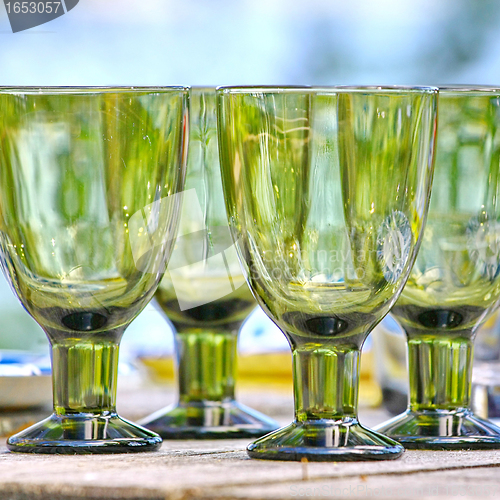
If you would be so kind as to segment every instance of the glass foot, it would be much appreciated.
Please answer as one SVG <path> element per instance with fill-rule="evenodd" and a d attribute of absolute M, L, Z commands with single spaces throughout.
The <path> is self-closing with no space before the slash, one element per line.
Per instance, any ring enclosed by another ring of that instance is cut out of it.
<path fill-rule="evenodd" d="M 416 412 L 408 410 L 404 413 L 376 427 L 377 431 L 385 434 L 401 443 L 405 448 L 412 449 L 444 450 L 489 449 L 495 449 L 500 448 L 500 428 L 488 421 L 475 416 L 468 408 L 454 411 L 442 410 L 428 410 Z"/>
<path fill-rule="evenodd" d="M 223 402 L 192 402 L 188 404 L 173 405 L 158 411 L 142 420 L 141 424 L 167 439 L 221 439 L 244 438 L 254 438 L 262 436 L 277 429 L 279 425 L 272 419 L 235 401 Z"/>
<path fill-rule="evenodd" d="M 300 422 L 296 421 L 291 424 L 256 441 L 248 446 L 247 450 L 250 457 L 260 459 L 300 461 L 303 457 L 309 461 L 350 461 L 396 459 L 403 453 L 404 448 L 396 442 L 382 435 L 365 428 L 356 419 L 347 417 L 340 420 L 323 420 Z"/>
<path fill-rule="evenodd" d="M 116 413 L 86 414 L 59 415 L 53 414 L 48 418 L 7 439 L 7 448 L 15 452 L 56 454 L 118 453 L 153 451 L 160 449 L 162 440 L 157 434 L 121 418 Z"/>

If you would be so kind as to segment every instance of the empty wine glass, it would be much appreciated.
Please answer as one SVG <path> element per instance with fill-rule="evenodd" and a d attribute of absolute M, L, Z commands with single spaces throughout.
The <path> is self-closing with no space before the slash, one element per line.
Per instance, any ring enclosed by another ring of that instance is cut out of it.
<path fill-rule="evenodd" d="M 179 192 L 183 186 L 185 170 L 185 137 L 188 90 L 182 87 L 160 88 L 28 88 L 0 88 L 0 251 L 4 271 L 20 301 L 46 333 L 51 344 L 54 412 L 49 418 L 9 438 L 7 447 L 13 451 L 46 453 L 131 452 L 157 449 L 162 442 L 159 436 L 119 417 L 115 410 L 118 346 L 125 328 L 150 300 L 162 275 L 172 247 L 180 208 Z"/>
<path fill-rule="evenodd" d="M 295 460 L 356 460 L 398 458 L 404 449 L 394 441 L 359 425 L 357 409 L 360 348 L 368 334 L 393 305 L 409 273 L 416 254 L 427 210 L 432 173 L 433 143 L 436 115 L 437 88 L 366 87 L 362 88 L 299 88 L 223 87 L 218 90 L 219 142 L 225 197 L 231 231 L 250 286 L 259 304 L 284 333 L 292 348 L 295 404 L 295 422 L 256 441 L 248 447 L 250 456 L 256 458 Z"/>
<path fill-rule="evenodd" d="M 173 325 L 176 348 L 179 395 L 176 403 L 145 418 L 140 423 L 167 439 L 259 437 L 277 428 L 278 424 L 269 418 L 235 401 L 236 360 L 237 336 L 243 322 L 257 305 L 245 281 L 228 228 L 222 188 L 217 141 L 217 130 L 214 88 L 193 87 L 190 91 L 190 124 L 188 166 L 179 235 L 166 273 L 156 293 L 155 300 Z"/>
<path fill-rule="evenodd" d="M 428 220 L 419 254 L 408 281 L 392 312 L 405 331 L 407 336 L 410 391 L 408 411 L 377 428 L 410 448 L 445 449 L 500 448 L 500 428 L 473 415 L 470 406 L 473 342 L 477 329 L 498 306 L 500 298 L 500 166 L 500 89 L 488 88 L 447 87 L 439 90 L 439 119 L 435 175 Z"/>

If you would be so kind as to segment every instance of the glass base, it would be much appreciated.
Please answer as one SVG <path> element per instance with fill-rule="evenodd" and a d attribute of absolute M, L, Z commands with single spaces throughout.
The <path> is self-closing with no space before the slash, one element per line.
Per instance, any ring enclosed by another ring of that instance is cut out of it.
<path fill-rule="evenodd" d="M 247 450 L 250 457 L 260 459 L 299 461 L 304 458 L 310 461 L 353 461 L 395 459 L 403 454 L 404 448 L 396 442 L 384 436 L 365 428 L 354 418 L 346 417 L 340 420 L 320 420 L 300 422 L 296 421 L 291 424 L 256 441 L 248 446 Z"/>
<path fill-rule="evenodd" d="M 416 412 L 408 410 L 404 413 L 376 427 L 377 431 L 383 433 L 401 443 L 405 448 L 412 449 L 443 450 L 492 449 L 500 449 L 500 428 L 488 421 L 475 416 L 467 408 L 453 411 L 443 410 L 427 410 Z"/>
<path fill-rule="evenodd" d="M 158 411 L 142 420 L 141 424 L 166 439 L 221 439 L 244 438 L 254 438 L 262 436 L 277 429 L 279 425 L 272 419 L 235 401 L 221 402 L 208 401 L 204 402 L 195 402 L 173 405 Z"/>
<path fill-rule="evenodd" d="M 53 414 L 48 418 L 7 439 L 7 448 L 15 452 L 56 454 L 124 453 L 150 451 L 154 451 L 160 448 L 162 440 L 157 434 L 121 418 L 115 413 L 105 413 L 99 414 L 85 413 L 66 415 Z"/>

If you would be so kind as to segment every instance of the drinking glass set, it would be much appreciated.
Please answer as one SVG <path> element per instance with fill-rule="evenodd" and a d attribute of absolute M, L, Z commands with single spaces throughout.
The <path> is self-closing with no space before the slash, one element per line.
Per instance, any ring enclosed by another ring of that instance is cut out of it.
<path fill-rule="evenodd" d="M 96 88 L 0 87 L 0 254 L 3 270 L 20 302 L 46 333 L 51 344 L 54 410 L 50 417 L 7 439 L 10 451 L 34 453 L 108 453 L 158 450 L 163 439 L 254 439 L 247 449 L 250 457 L 264 459 L 325 461 L 395 459 L 407 448 L 446 450 L 500 448 L 500 428 L 472 414 L 469 401 L 474 337 L 477 329 L 500 305 L 500 89 L 488 87 L 265 87 L 174 87 Z M 178 377 L 178 402 L 147 417 L 137 425 L 120 417 L 115 408 L 119 343 L 126 327 L 154 299 L 174 327 Z M 268 417 L 235 401 L 235 364 L 238 330 L 257 303 L 285 334 L 292 350 L 295 420 L 283 429 Z M 410 394 L 408 411 L 372 430 L 360 425 L 357 416 L 360 350 L 368 334 L 390 311 L 407 335 Z"/>

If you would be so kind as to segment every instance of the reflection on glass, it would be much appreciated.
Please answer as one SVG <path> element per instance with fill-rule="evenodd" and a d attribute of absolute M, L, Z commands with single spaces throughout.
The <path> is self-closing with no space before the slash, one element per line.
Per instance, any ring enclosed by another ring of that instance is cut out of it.
<path fill-rule="evenodd" d="M 276 429 L 279 425 L 267 417 L 238 403 L 235 399 L 236 358 L 237 336 L 243 322 L 256 305 L 242 273 L 228 227 L 222 189 L 217 142 L 217 130 L 214 88 L 192 88 L 190 94 L 190 140 L 186 184 L 179 235 L 168 269 L 155 296 L 156 301 L 174 326 L 178 370 L 179 398 L 177 403 L 146 418 L 141 423 L 166 438 L 217 438 L 258 437 Z"/>
<path fill-rule="evenodd" d="M 429 216 L 420 252 L 405 289 L 392 312 L 407 333 L 410 379 L 410 399 L 408 411 L 378 428 L 410 448 L 455 449 L 500 447 L 500 429 L 488 422 L 475 417 L 469 408 L 470 404 L 473 342 L 477 329 L 498 306 L 500 295 L 500 208 L 499 204 L 500 182 L 500 90 L 488 88 L 471 89 L 459 88 L 440 89 L 439 124 L 435 176 Z"/>
<path fill-rule="evenodd" d="M 152 298 L 170 253 L 180 206 L 179 192 L 184 182 L 184 136 L 187 90 L 180 88 L 106 88 L 0 88 L 0 245 L 3 268 L 19 300 L 47 334 L 52 347 L 52 361 L 54 412 L 51 417 L 10 438 L 7 445 L 12 451 L 51 453 L 115 452 L 153 450 L 159 447 L 161 440 L 157 435 L 120 418 L 115 408 L 118 344 L 126 327 Z"/>
<path fill-rule="evenodd" d="M 432 170 L 433 137 L 436 115 L 436 89 L 426 88 L 376 88 L 315 89 L 297 88 L 222 88 L 218 91 L 219 141 L 224 188 L 231 231 L 250 286 L 260 305 L 282 330 L 289 341 L 293 354 L 295 422 L 257 441 L 248 447 L 250 457 L 295 460 L 352 460 L 396 458 L 404 451 L 396 442 L 361 426 L 357 419 L 359 353 L 366 336 L 388 311 L 401 291 L 415 257 L 427 209 Z"/>

